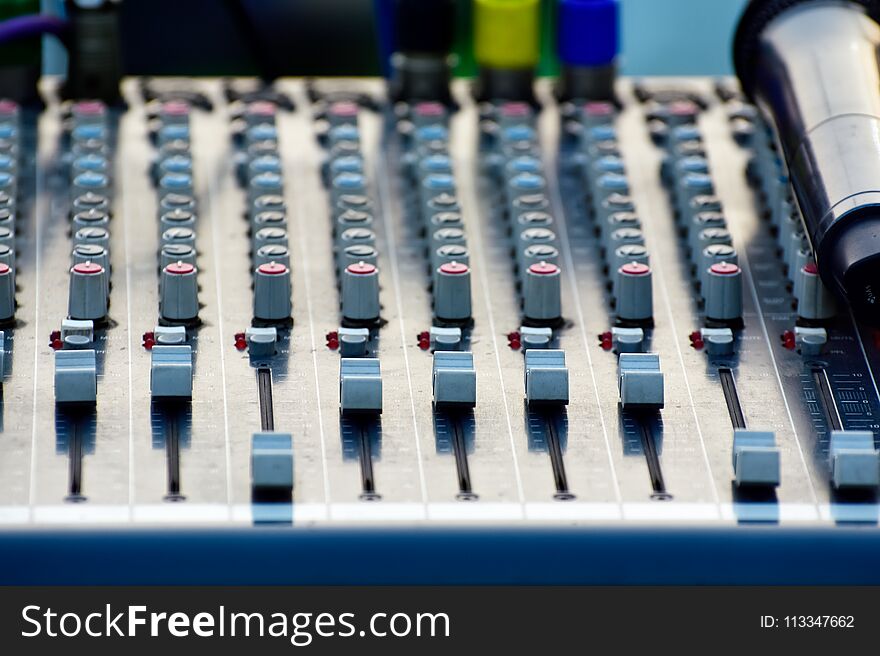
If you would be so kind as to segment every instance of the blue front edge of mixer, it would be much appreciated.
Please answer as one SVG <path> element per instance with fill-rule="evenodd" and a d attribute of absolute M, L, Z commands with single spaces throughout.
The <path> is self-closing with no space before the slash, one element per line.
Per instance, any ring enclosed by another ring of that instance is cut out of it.
<path fill-rule="evenodd" d="M 606 585 L 880 585 L 880 531 L 841 527 L 829 530 L 742 527 L 706 529 L 611 528 L 518 530 L 513 528 L 483 529 L 349 529 L 265 528 L 160 531 L 156 530 L 27 530 L 0 532 L 0 585 L 266 585 Z"/>

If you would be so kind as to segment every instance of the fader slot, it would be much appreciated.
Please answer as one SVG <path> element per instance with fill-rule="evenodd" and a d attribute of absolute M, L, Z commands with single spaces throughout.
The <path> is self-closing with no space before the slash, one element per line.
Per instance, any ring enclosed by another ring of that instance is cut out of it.
<path fill-rule="evenodd" d="M 262 367 L 257 370 L 261 424 L 262 431 L 274 431 L 275 426 L 272 384 L 272 370 L 266 367 Z"/>
<path fill-rule="evenodd" d="M 561 417 L 553 413 L 544 413 L 543 418 L 545 425 L 547 447 L 550 457 L 556 491 L 555 499 L 568 500 L 574 499 L 574 495 L 569 490 L 568 478 L 566 472 L 561 441 L 558 426 Z"/>
<path fill-rule="evenodd" d="M 729 368 L 725 367 L 721 367 L 718 371 L 719 378 L 722 388 L 733 428 L 736 429 L 745 429 L 746 425 L 745 418 L 737 390 L 733 371 Z"/>
<path fill-rule="evenodd" d="M 67 501 L 78 502 L 85 501 L 86 497 L 82 494 L 83 470 L 83 418 L 73 414 L 69 419 L 68 438 L 69 480 Z"/>
<path fill-rule="evenodd" d="M 181 492 L 180 457 L 180 451 L 182 424 L 184 420 L 183 415 L 185 411 L 184 407 L 169 403 L 163 410 L 165 429 L 165 443 L 167 474 L 167 493 L 165 497 L 165 501 L 179 501 L 185 499 Z"/>
<path fill-rule="evenodd" d="M 827 371 L 823 368 L 814 368 L 811 373 L 813 382 L 817 391 L 819 400 L 829 431 L 842 431 L 844 428 L 838 408 L 828 376 Z"/>
<path fill-rule="evenodd" d="M 358 445 L 358 456 L 360 468 L 362 485 L 362 490 L 361 499 L 368 501 L 378 500 L 382 497 L 376 492 L 375 473 L 374 475 L 371 431 L 364 421 L 357 421 L 353 423 Z"/>
<path fill-rule="evenodd" d="M 654 421 L 651 417 L 638 415 L 634 415 L 633 418 L 637 425 L 643 449 L 647 464 L 653 492 L 652 498 L 659 500 L 670 500 L 673 496 L 668 493 L 666 487 L 652 425 Z"/>

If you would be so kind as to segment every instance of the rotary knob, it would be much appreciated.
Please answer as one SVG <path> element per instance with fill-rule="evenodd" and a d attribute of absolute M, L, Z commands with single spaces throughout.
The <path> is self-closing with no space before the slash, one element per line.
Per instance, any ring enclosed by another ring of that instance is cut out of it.
<path fill-rule="evenodd" d="M 342 315 L 344 323 L 357 325 L 375 322 L 380 316 L 378 268 L 373 264 L 365 262 L 358 262 L 349 265 L 344 269 L 342 277 Z"/>
<path fill-rule="evenodd" d="M 470 275 L 470 268 L 465 264 L 453 261 L 441 264 L 437 269 L 434 279 L 433 301 L 434 305 L 434 316 L 439 322 L 456 323 L 468 322 L 471 318 L 472 309 Z"/>
<path fill-rule="evenodd" d="M 160 317 L 168 323 L 177 324 L 185 324 L 194 322 L 198 315 L 198 295 L 197 270 L 195 266 L 186 262 L 180 261 L 166 265 L 162 271 L 160 289 Z"/>
<path fill-rule="evenodd" d="M 289 321 L 292 311 L 291 290 L 291 277 L 289 268 L 280 262 L 275 261 L 262 264 L 257 267 L 254 276 L 254 318 L 259 321 L 274 322 L 284 322 Z"/>
<path fill-rule="evenodd" d="M 795 286 L 798 303 L 797 308 L 799 317 L 808 320 L 824 320 L 835 316 L 836 308 L 834 298 L 821 281 L 816 264 L 810 261 L 799 270 Z"/>
<path fill-rule="evenodd" d="M 557 323 L 561 318 L 561 274 L 558 265 L 546 262 L 540 262 L 530 266 L 526 271 L 523 287 L 523 314 L 525 322 L 533 324 L 544 325 Z"/>
<path fill-rule="evenodd" d="M 741 320 L 743 303 L 742 292 L 742 272 L 738 266 L 729 262 L 719 262 L 709 266 L 704 296 L 705 304 L 705 313 L 707 320 L 729 323 Z"/>
<path fill-rule="evenodd" d="M 628 262 L 617 269 L 616 294 L 616 307 L 618 319 L 622 322 L 633 322 L 638 323 L 651 321 L 653 312 L 652 277 L 650 268 L 647 264 L 636 262 Z"/>
<path fill-rule="evenodd" d="M 73 319 L 99 321 L 107 315 L 108 303 L 108 284 L 106 279 L 107 273 L 104 267 L 94 262 L 89 261 L 77 264 L 70 268 L 69 287 L 68 316 Z"/>

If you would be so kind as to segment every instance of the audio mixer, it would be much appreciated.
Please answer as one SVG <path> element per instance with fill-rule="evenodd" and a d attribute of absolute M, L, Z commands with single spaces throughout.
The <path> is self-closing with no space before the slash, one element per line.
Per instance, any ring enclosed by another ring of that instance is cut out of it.
<path fill-rule="evenodd" d="M 534 12 L 518 23 L 503 12 L 537 2 L 475 3 L 477 79 L 450 79 L 443 38 L 421 49 L 402 38 L 391 61 L 390 82 L 380 78 L 122 78 L 118 98 L 77 91 L 50 76 L 40 82 L 41 105 L 0 100 L 0 318 L 3 322 L 0 442 L 0 523 L 7 535 L 82 535 L 84 531 L 151 532 L 171 539 L 181 531 L 235 529 L 254 536 L 287 530 L 332 531 L 455 531 L 642 530 L 658 535 L 690 530 L 761 536 L 872 534 L 879 520 L 880 334 L 871 326 L 872 291 L 854 301 L 851 276 L 838 286 L 826 263 L 840 260 L 829 237 L 819 240 L 810 219 L 823 189 L 807 180 L 792 134 L 768 105 L 795 101 L 751 88 L 774 83 L 748 76 L 744 93 L 737 78 L 634 78 L 615 75 L 615 43 L 585 46 L 576 29 L 559 31 L 562 74 L 533 81 L 537 44 Z M 876 39 L 880 29 L 857 8 L 801 2 L 832 19 L 871 22 L 866 39 Z M 562 2 L 559 25 L 576 25 L 582 8 L 616 4 Z M 782 8 L 772 20 L 784 48 L 785 19 L 799 21 L 810 13 Z M 836 143 L 815 138 L 824 158 Z"/>

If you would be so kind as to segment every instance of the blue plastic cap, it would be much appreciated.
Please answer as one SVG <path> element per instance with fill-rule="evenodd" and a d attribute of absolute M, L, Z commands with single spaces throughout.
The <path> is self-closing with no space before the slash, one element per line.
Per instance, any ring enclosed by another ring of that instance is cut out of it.
<path fill-rule="evenodd" d="M 599 66 L 609 64 L 616 58 L 619 45 L 618 28 L 619 5 L 618 0 L 560 0 L 558 16 L 558 54 L 562 63 L 571 66 Z"/>

